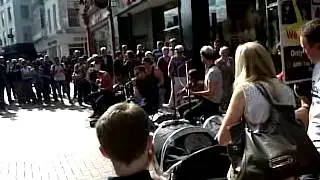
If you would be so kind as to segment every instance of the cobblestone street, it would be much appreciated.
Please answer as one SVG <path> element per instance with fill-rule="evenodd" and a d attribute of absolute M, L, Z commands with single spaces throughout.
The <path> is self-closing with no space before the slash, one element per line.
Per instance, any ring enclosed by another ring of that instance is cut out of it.
<path fill-rule="evenodd" d="M 114 174 L 111 163 L 100 155 L 98 141 L 96 137 L 95 130 L 89 127 L 89 123 L 87 118 L 90 112 L 86 109 L 82 109 L 76 106 L 60 105 L 54 107 L 33 107 L 8 109 L 8 112 L 0 114 L 0 141 L 1 145 L 0 152 L 0 180 L 41 180 L 98 180 L 106 179 L 107 176 Z"/>

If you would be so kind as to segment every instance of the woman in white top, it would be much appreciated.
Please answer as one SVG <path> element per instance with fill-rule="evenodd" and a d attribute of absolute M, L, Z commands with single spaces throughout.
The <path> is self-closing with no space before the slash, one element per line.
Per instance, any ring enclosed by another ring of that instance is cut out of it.
<path fill-rule="evenodd" d="M 273 98 L 274 103 L 290 105 L 295 106 L 295 99 L 293 91 L 287 86 L 278 80 L 276 78 L 276 71 L 271 56 L 268 52 L 262 45 L 255 42 L 249 42 L 239 46 L 236 52 L 235 63 L 235 78 L 234 91 L 227 112 L 217 136 L 220 144 L 225 145 L 229 144 L 231 140 L 229 129 L 233 126 L 239 124 L 243 116 L 250 125 L 254 126 L 265 122 L 269 116 L 270 106 L 268 102 L 259 91 L 255 85 L 258 83 L 262 84 Z"/>

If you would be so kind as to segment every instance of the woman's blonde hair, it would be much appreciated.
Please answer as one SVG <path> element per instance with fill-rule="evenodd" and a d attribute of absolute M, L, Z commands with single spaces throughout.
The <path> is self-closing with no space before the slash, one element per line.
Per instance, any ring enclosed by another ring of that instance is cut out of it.
<path fill-rule="evenodd" d="M 272 58 L 269 52 L 260 44 L 256 42 L 249 42 L 239 46 L 236 51 L 235 58 L 235 87 L 241 86 L 247 83 L 258 81 L 268 81 L 276 77 L 276 72 Z"/>

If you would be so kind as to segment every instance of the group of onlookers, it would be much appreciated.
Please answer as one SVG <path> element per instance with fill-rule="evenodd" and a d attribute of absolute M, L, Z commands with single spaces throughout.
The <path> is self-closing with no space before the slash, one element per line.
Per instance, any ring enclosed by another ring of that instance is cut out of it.
<path fill-rule="evenodd" d="M 275 130 L 276 124 L 268 124 L 274 128 L 261 127 L 261 125 L 266 125 L 272 119 L 276 118 L 281 121 L 285 121 L 289 120 L 302 125 L 297 119 L 303 120 L 307 133 L 315 148 L 320 152 L 320 109 L 319 105 L 320 101 L 319 85 L 320 67 L 320 41 L 318 37 L 320 32 L 320 19 L 309 21 L 302 29 L 300 38 L 302 47 L 309 58 L 315 65 L 313 72 L 311 93 L 306 92 L 305 88 L 308 87 L 308 83 L 302 83 L 295 86 L 295 92 L 301 100 L 301 106 L 296 112 L 296 119 L 287 119 L 295 117 L 275 117 L 271 114 L 280 114 L 284 112 L 273 112 L 275 105 L 282 105 L 282 107 L 292 107 L 292 111 L 296 106 L 295 96 L 292 89 L 276 78 L 276 71 L 270 54 L 265 47 L 257 42 L 251 42 L 245 43 L 239 46 L 236 51 L 234 63 L 234 90 L 225 116 L 217 136 L 218 142 L 222 145 L 233 145 L 234 136 L 230 130 L 245 120 L 246 126 L 241 126 L 241 131 L 245 131 L 248 137 L 252 136 L 259 136 L 264 137 L 269 136 L 259 129 L 267 131 L 273 130 L 279 132 L 278 138 L 283 135 L 279 129 Z M 154 165 L 154 159 L 155 151 L 151 135 L 149 130 L 150 122 L 148 116 L 141 108 L 134 104 L 128 103 L 122 103 L 111 106 L 98 121 L 96 126 L 97 136 L 101 145 L 100 150 L 105 157 L 109 158 L 112 162 L 116 173 L 118 177 L 108 179 L 162 179 L 158 176 L 152 176 L 149 172 L 149 165 Z M 281 169 L 281 166 L 293 169 L 289 164 L 295 164 L 295 160 L 282 161 L 284 157 L 280 157 L 273 162 L 279 166 L 273 166 L 272 162 L 266 162 L 267 166 L 261 169 L 261 165 L 255 164 L 256 160 L 260 162 L 261 154 L 250 154 L 250 157 L 257 158 L 250 161 L 239 161 L 246 164 L 253 173 L 266 175 L 257 177 L 256 179 L 264 179 L 272 174 L 277 174 L 286 175 L 281 179 L 299 180 L 320 180 L 320 171 L 313 170 L 313 174 L 309 173 L 310 169 L 297 169 L 291 172 L 285 169 L 282 173 L 271 169 Z M 204 46 L 200 52 L 204 63 L 206 67 L 206 73 L 204 91 L 194 90 L 194 95 L 208 96 L 208 99 L 215 99 L 219 89 L 223 89 L 217 83 L 221 81 L 220 70 L 213 66 L 225 58 L 221 57 L 217 62 L 214 57 L 214 49 L 209 46 Z M 228 175 L 228 179 L 242 179 L 241 176 L 248 176 L 248 174 L 241 174 L 242 170 L 235 166 L 231 165 Z M 194 78 L 194 70 L 189 73 L 193 84 L 198 83 Z M 282 148 L 279 146 L 273 146 L 272 142 L 266 142 L 275 151 Z M 244 151 L 251 151 L 245 147 L 256 145 L 244 142 Z M 230 61 L 225 61 L 224 66 L 228 66 Z M 297 164 L 300 166 L 305 166 L 308 164 Z M 314 161 L 319 161 L 319 155 L 317 160 L 315 157 Z M 272 154 L 274 152 L 263 152 Z M 253 138 L 250 142 L 254 142 Z M 260 147 L 256 147 L 258 151 Z"/>
<path fill-rule="evenodd" d="M 1 83 L 1 96 L 0 105 L 1 109 L 5 109 L 4 94 L 4 89 L 6 92 L 9 104 L 14 104 L 15 101 L 21 105 L 26 104 L 40 104 L 44 103 L 49 104 L 51 101 L 50 94 L 52 93 L 54 101 L 59 101 L 59 98 L 63 103 L 63 97 L 65 93 L 69 99 L 69 103 L 73 103 L 70 96 L 70 84 L 72 80 L 73 67 L 72 66 L 72 59 L 64 57 L 61 60 L 57 57 L 52 60 L 46 54 L 46 56 L 39 58 L 35 61 L 31 61 L 23 58 L 7 60 L 6 61 L 4 57 L 0 57 L 1 71 L 1 77 L 0 75 Z"/>

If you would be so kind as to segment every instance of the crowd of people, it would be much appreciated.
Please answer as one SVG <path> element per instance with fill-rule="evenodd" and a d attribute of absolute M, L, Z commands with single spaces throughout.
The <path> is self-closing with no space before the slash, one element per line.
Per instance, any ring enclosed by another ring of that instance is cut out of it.
<path fill-rule="evenodd" d="M 93 110 L 92 118 L 99 118 L 97 125 L 97 133 L 101 146 L 101 152 L 112 161 L 117 175 L 130 178 L 151 179 L 147 168 L 153 158 L 154 152 L 152 140 L 149 135 L 149 115 L 155 114 L 161 106 L 174 109 L 178 109 L 180 116 L 194 124 L 199 115 L 207 118 L 226 110 L 226 114 L 217 137 L 220 144 L 227 145 L 232 141 L 229 129 L 244 120 L 251 124 L 253 129 L 269 120 L 271 105 L 256 86 L 262 86 L 277 104 L 281 104 L 296 107 L 296 98 L 292 90 L 276 78 L 276 71 L 270 54 L 259 42 L 249 42 L 241 45 L 236 49 L 235 60 L 229 54 L 229 48 L 221 44 L 217 39 L 212 46 L 203 46 L 200 51 L 201 60 L 205 68 L 205 74 L 202 78 L 197 69 L 187 69 L 189 61 L 184 54 L 184 47 L 173 39 L 168 42 L 157 41 L 157 48 L 152 51 L 146 51 L 143 44 L 138 44 L 135 51 L 128 49 L 128 45 L 122 45 L 121 50 L 115 52 L 114 59 L 108 53 L 106 47 L 100 48 L 100 54 L 95 54 L 90 57 L 81 56 L 79 51 L 75 51 L 72 57 L 53 58 L 46 55 L 34 61 L 29 61 L 23 58 L 7 60 L 0 56 L 0 107 L 3 111 L 6 105 L 4 99 L 4 89 L 6 90 L 9 104 L 17 103 L 22 104 L 50 104 L 52 100 L 64 103 L 64 95 L 72 105 L 76 99 L 80 106 L 87 104 L 91 105 Z M 319 111 L 319 74 L 320 42 L 318 36 L 320 32 L 320 20 L 315 20 L 307 23 L 302 31 L 301 44 L 309 58 L 315 65 L 312 81 L 312 94 L 304 91 L 309 84 L 296 85 L 295 93 L 301 100 L 301 106 L 296 112 L 296 118 L 302 120 L 314 145 L 319 151 L 320 147 Z M 127 100 L 117 97 L 117 87 L 128 86 L 136 104 L 140 105 L 140 107 L 132 103 L 117 103 Z M 301 179 L 319 179 L 318 173 L 302 176 Z M 230 169 L 230 177 L 236 176 L 237 169 Z M 74 84 L 74 93 L 70 92 L 70 84 Z"/>
<path fill-rule="evenodd" d="M 234 61 L 235 73 L 234 90 L 225 116 L 217 136 L 218 142 L 222 145 L 231 146 L 235 137 L 229 131 L 243 121 L 248 125 L 239 128 L 250 128 L 252 135 L 257 131 L 257 136 L 265 137 L 269 136 L 259 131 L 261 125 L 266 125 L 266 122 L 276 118 L 281 121 L 289 120 L 290 116 L 273 117 L 272 114 L 280 114 L 284 112 L 273 112 L 274 104 L 284 107 L 291 107 L 291 112 L 297 116 L 289 121 L 301 125 L 303 134 L 308 140 L 294 152 L 303 151 L 308 145 L 308 141 L 312 142 L 312 147 L 317 155 L 314 159 L 308 159 L 309 163 L 319 163 L 320 149 L 319 106 L 319 74 L 320 42 L 318 36 L 320 32 L 320 20 L 313 20 L 303 27 L 300 40 L 302 47 L 311 61 L 315 65 L 312 78 L 312 84 L 308 82 L 296 84 L 294 90 L 276 78 L 276 71 L 270 54 L 265 47 L 257 42 L 244 43 L 237 48 Z M 155 150 L 149 128 L 150 122 L 147 114 L 138 106 L 132 103 L 120 103 L 109 108 L 98 121 L 96 128 L 98 138 L 101 145 L 100 149 L 103 155 L 112 161 L 116 174 L 122 179 L 161 179 L 161 174 L 151 175 L 149 171 L 149 166 L 158 166 L 154 160 Z M 223 95 L 217 95 L 224 85 L 218 85 L 223 75 L 219 67 L 215 67 L 219 61 L 214 60 L 214 48 L 205 45 L 200 52 L 203 61 L 206 67 L 206 75 L 204 84 L 200 85 L 193 69 L 188 73 L 191 77 L 191 93 L 197 96 L 206 97 L 202 104 L 212 111 L 217 111 L 217 105 Z M 261 168 L 261 164 L 254 164 L 264 158 L 261 154 L 249 154 L 253 161 L 239 161 L 243 163 L 248 163 L 244 171 L 251 170 L 252 175 L 256 175 L 254 179 L 320 180 L 319 165 L 313 169 L 297 169 L 290 171 L 294 167 L 287 165 L 297 163 L 295 167 L 312 167 L 307 164 L 302 165 L 297 162 L 279 160 L 279 166 L 271 167 L 270 161 L 267 167 Z M 241 174 L 242 169 L 232 164 L 228 174 L 228 179 L 243 179 L 242 176 L 250 176 L 250 174 Z M 273 146 L 272 142 L 265 142 L 272 150 L 277 151 L 287 147 Z M 301 101 L 299 108 L 294 113 L 294 108 L 297 108 L 295 93 Z M 243 141 L 244 151 L 251 151 L 246 147 L 255 145 Z M 286 167 L 283 172 L 274 170 L 282 166 Z M 228 60 L 226 66 L 233 63 L 229 57 Z M 282 136 L 281 129 L 275 131 L 279 132 L 278 136 Z M 283 175 L 275 177 L 271 174 Z M 205 114 L 205 110 L 198 112 Z M 283 140 L 282 144 L 289 144 Z M 278 125 L 268 124 L 273 127 Z M 307 132 L 303 128 L 302 121 Z M 263 147 L 255 147 L 258 150 Z M 306 158 L 311 156 L 304 154 Z M 108 179 L 120 179 L 118 177 Z M 289 132 L 293 134 L 300 132 Z"/>
<path fill-rule="evenodd" d="M 200 53 L 207 71 L 204 80 L 200 77 L 199 72 L 195 69 L 186 70 L 189 62 L 187 58 L 184 54 L 184 47 L 178 44 L 176 39 L 172 39 L 167 43 L 160 41 L 157 42 L 157 48 L 152 51 L 146 51 L 143 44 L 138 44 L 135 51 L 128 49 L 128 45 L 122 45 L 121 50 L 115 52 L 114 58 L 110 55 L 105 47 L 102 47 L 99 54 L 93 54 L 91 57 L 81 56 L 79 51 L 75 51 L 71 57 L 50 57 L 46 55 L 33 61 L 22 58 L 7 60 L 3 57 L 0 57 L 1 84 L 0 85 L 0 106 L 1 110 L 5 109 L 6 104 L 4 100 L 4 90 L 6 90 L 9 104 L 50 104 L 52 101 L 64 103 L 65 96 L 72 105 L 76 100 L 81 107 L 85 104 L 91 105 L 94 112 L 89 118 L 98 118 L 110 106 L 125 99 L 118 97 L 117 91 L 119 90 L 120 85 L 131 85 L 128 92 L 134 97 L 135 101 L 142 106 L 150 115 L 157 113 L 159 108 L 164 107 L 172 109 L 178 108 L 181 116 L 191 121 L 197 116 L 198 112 L 206 112 L 203 114 L 207 117 L 220 112 L 220 104 L 224 104 L 225 109 L 231 96 L 233 79 L 233 62 L 231 57 L 229 57 L 229 49 L 224 46 L 220 48 L 220 41 L 215 41 L 214 47 L 208 46 L 203 48 Z M 205 87 L 198 91 L 190 91 L 189 95 L 193 99 L 190 103 L 186 99 L 187 93 L 183 89 L 192 89 L 194 84 L 190 81 L 187 85 L 187 78 L 197 81 L 196 85 Z M 215 106 L 215 110 L 207 109 L 208 105 Z M 70 92 L 70 85 L 74 85 L 74 93 Z M 190 71 L 193 72 L 193 76 L 188 75 Z"/>

